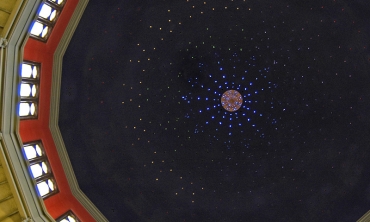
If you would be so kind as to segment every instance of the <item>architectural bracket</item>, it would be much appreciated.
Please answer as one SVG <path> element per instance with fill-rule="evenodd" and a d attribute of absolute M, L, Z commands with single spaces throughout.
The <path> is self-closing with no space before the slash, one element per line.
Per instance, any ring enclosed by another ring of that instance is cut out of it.
<path fill-rule="evenodd" d="M 0 48 L 6 48 L 8 44 L 8 43 L 7 39 L 0 37 Z"/>

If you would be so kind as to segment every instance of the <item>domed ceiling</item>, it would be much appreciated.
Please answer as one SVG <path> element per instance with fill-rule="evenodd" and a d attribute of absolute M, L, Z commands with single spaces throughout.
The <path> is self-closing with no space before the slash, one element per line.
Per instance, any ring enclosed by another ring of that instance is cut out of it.
<path fill-rule="evenodd" d="M 184 0 L 116 0 L 108 1 L 90 0 L 85 12 L 64 56 L 59 124 L 70 159 L 81 189 L 110 221 L 356 221 L 370 208 L 370 146 L 370 85 L 369 40 L 370 6 L 368 1 L 341 0 L 325 1 L 272 1 L 220 0 L 206 1 Z"/>

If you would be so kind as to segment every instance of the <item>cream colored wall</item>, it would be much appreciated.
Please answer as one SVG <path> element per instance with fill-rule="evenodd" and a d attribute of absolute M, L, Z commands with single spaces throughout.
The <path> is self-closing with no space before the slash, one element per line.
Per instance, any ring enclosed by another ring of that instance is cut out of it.
<path fill-rule="evenodd" d="M 18 0 L 1 0 L 0 3 L 0 37 L 3 37 L 8 33 L 11 26 L 10 24 L 14 22 L 13 21 L 16 16 L 15 16 L 17 13 L 17 9 L 19 8 L 20 4 L 22 1 Z"/>
<path fill-rule="evenodd" d="M 21 217 L 17 204 L 10 186 L 11 186 L 6 176 L 6 168 L 5 170 L 3 164 L 0 159 L 0 221 L 14 222 L 23 220 L 21 218 Z"/>
<path fill-rule="evenodd" d="M 13 222 L 23 221 L 24 219 L 28 217 L 26 209 L 22 207 L 22 201 L 17 191 L 18 190 L 15 182 L 13 179 L 11 169 L 7 160 L 6 150 L 4 142 L 1 137 L 0 150 L 0 216 L 0 221 Z M 21 2 L 16 0 L 0 0 L 0 37 L 4 38 L 11 31 L 12 25 L 14 21 L 17 17 L 19 6 Z M 7 40 L 1 43 L 2 47 L 1 52 L 2 56 L 5 52 L 7 45 Z M 1 80 L 5 75 L 5 73 L 1 73 Z M 0 95 L 2 96 L 4 95 L 3 90 L 1 90 Z"/>

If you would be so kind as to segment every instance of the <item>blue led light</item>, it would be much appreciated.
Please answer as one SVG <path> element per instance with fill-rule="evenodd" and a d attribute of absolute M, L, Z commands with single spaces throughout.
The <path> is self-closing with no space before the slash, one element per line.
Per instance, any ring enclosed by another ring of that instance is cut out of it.
<path fill-rule="evenodd" d="M 238 132 L 242 133 L 245 132 L 244 128 L 247 124 L 250 127 L 255 127 L 253 131 L 256 136 L 261 136 L 262 130 L 257 124 L 252 121 L 253 115 L 264 116 L 253 106 L 261 102 L 267 104 L 271 103 L 270 107 L 273 107 L 274 103 L 271 98 L 259 99 L 258 90 L 272 92 L 272 90 L 279 87 L 271 82 L 266 83 L 268 72 L 271 68 L 267 67 L 258 69 L 254 68 L 253 74 L 257 71 L 258 78 L 255 76 L 249 76 L 249 70 L 239 70 L 243 73 L 238 74 L 235 69 L 240 68 L 239 64 L 252 66 L 256 66 L 257 57 L 252 55 L 248 61 L 240 59 L 236 53 L 232 54 L 231 64 L 232 72 L 227 74 L 227 69 L 223 72 L 224 68 L 220 63 L 228 62 L 230 58 L 221 59 L 220 55 L 215 52 L 216 61 L 219 65 L 217 66 L 221 72 L 217 74 L 205 73 L 209 80 L 207 85 L 202 85 L 203 82 L 195 76 L 189 79 L 190 85 L 208 90 L 209 94 L 205 95 L 198 92 L 189 92 L 180 98 L 189 103 L 196 100 L 200 102 L 198 108 L 194 109 L 189 105 L 189 112 L 186 117 L 200 120 L 197 131 L 198 133 L 205 132 L 199 127 L 209 127 L 213 124 L 219 123 L 219 128 L 222 124 L 229 129 L 228 135 L 232 135 L 233 126 L 238 128 Z M 228 111 L 222 108 L 221 97 L 224 92 L 230 89 L 237 90 L 242 94 L 243 102 L 239 104 L 243 109 L 238 112 L 232 112 L 236 109 Z M 210 138 L 215 138 L 215 140 L 225 140 L 220 138 L 218 134 L 209 134 Z M 247 147 L 252 139 L 245 139 L 241 143 Z M 198 63 L 200 68 L 208 67 L 208 63 Z M 214 133 L 222 131 L 221 129 L 216 127 L 211 127 Z M 272 118 L 265 117 L 267 122 L 274 124 Z M 260 81 L 264 81 L 265 87 L 260 87 Z M 228 147 L 231 147 L 233 143 L 230 138 Z M 255 82 L 259 87 L 254 87 Z M 207 113 L 209 110 L 209 115 L 202 115 Z M 213 119 L 217 121 L 212 123 Z M 249 122 L 243 125 L 243 122 Z M 213 103 L 207 104 L 208 101 Z M 227 141 L 222 141 L 228 144 Z M 260 129 L 261 131 L 257 134 Z"/>

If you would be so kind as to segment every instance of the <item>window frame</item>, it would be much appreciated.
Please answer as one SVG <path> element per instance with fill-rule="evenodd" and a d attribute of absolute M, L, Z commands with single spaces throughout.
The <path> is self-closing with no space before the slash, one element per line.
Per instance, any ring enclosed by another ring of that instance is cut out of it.
<path fill-rule="evenodd" d="M 19 85 L 19 94 L 20 100 L 18 109 L 19 108 L 20 110 L 20 104 L 23 103 L 34 103 L 35 107 L 35 111 L 34 115 L 29 115 L 23 116 L 19 115 L 19 110 L 18 112 L 18 116 L 19 116 L 21 120 L 32 119 L 38 119 L 39 101 L 40 91 L 40 87 L 41 67 L 41 63 L 26 61 L 26 60 L 22 62 L 21 67 L 24 64 L 35 66 L 37 70 L 37 76 L 36 78 L 32 78 L 24 77 L 22 75 L 23 70 L 21 69 L 20 75 L 21 77 L 21 81 Z M 35 97 L 25 96 L 21 96 L 20 93 L 21 85 L 24 83 L 30 83 L 35 85 L 37 90 L 36 93 Z"/>
<path fill-rule="evenodd" d="M 64 219 L 65 219 L 69 216 L 73 217 L 74 218 L 76 222 L 80 222 L 80 221 L 74 213 L 70 210 L 68 211 L 56 219 L 56 222 L 60 222 Z"/>
<path fill-rule="evenodd" d="M 25 160 L 27 164 L 29 173 L 34 183 L 35 188 L 38 195 L 44 199 L 45 199 L 57 193 L 59 193 L 59 190 L 50 164 L 48 159 L 43 145 L 41 140 L 37 140 L 37 141 L 28 142 L 23 144 L 22 148 L 22 152 Z M 35 144 L 39 146 L 42 153 L 42 155 L 34 158 L 32 159 L 28 159 L 24 148 L 27 146 L 35 146 Z M 37 164 L 41 163 L 44 162 L 48 168 L 48 172 L 40 176 L 35 178 L 31 169 L 31 166 Z M 47 182 L 49 180 L 53 181 L 54 186 L 54 190 L 44 195 L 41 195 L 37 185 L 43 182 Z"/>
<path fill-rule="evenodd" d="M 58 19 L 63 9 L 66 2 L 66 0 L 64 1 L 60 4 L 55 3 L 50 0 L 44 0 L 40 5 L 37 13 L 37 17 L 32 24 L 32 25 L 29 32 L 31 37 L 35 39 L 46 43 L 49 38 Z M 55 19 L 52 21 L 51 21 L 40 16 L 39 14 L 44 4 L 48 5 L 49 6 L 57 11 L 56 14 Z M 36 22 L 40 22 L 39 23 L 48 27 L 48 31 L 46 35 L 43 37 L 32 34 L 31 31 L 33 27 Z"/>

